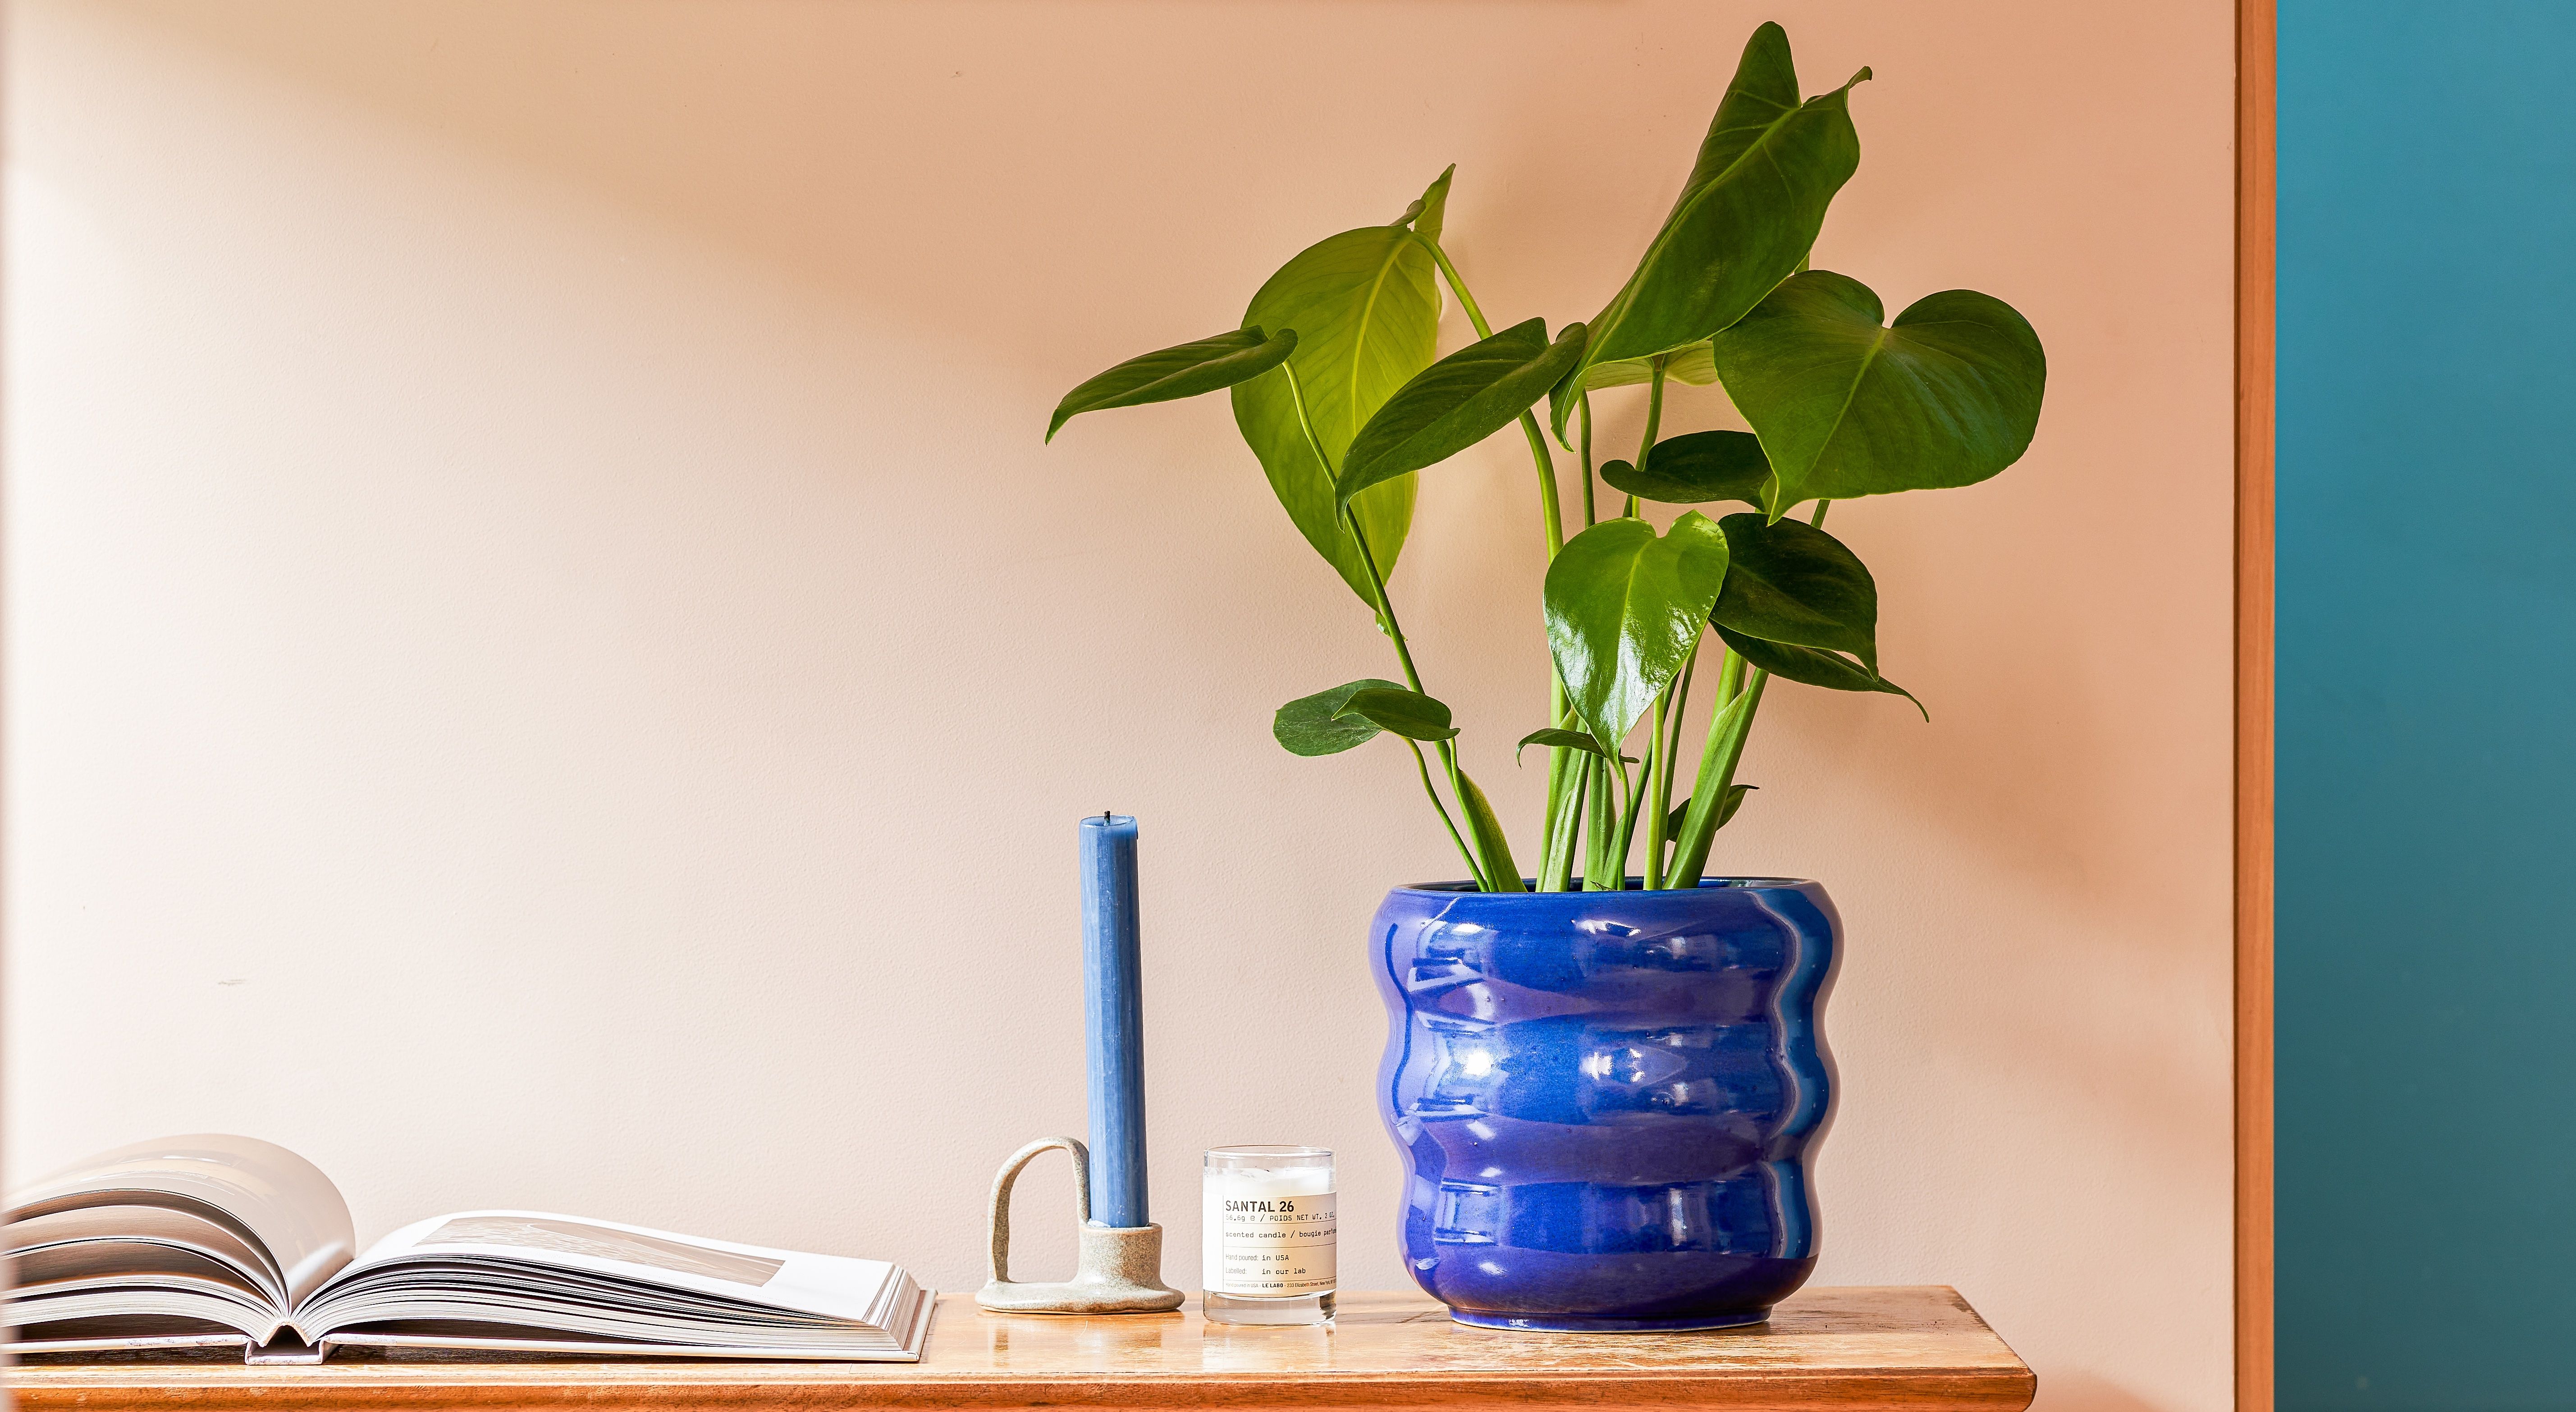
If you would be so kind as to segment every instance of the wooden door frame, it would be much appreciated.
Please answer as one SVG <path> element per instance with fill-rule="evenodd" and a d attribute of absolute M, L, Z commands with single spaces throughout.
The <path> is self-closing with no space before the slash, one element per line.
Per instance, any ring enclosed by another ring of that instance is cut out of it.
<path fill-rule="evenodd" d="M 2276 0 L 2237 0 L 2235 345 L 2234 1122 L 2234 1366 L 2236 1412 L 2272 1412 L 2274 1404 L 2274 1009 L 2273 896 L 2274 568 L 2273 563 Z"/>

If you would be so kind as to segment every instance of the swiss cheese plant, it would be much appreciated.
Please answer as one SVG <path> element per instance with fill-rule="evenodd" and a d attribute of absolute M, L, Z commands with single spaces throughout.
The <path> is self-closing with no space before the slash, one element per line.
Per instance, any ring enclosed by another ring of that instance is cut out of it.
<path fill-rule="evenodd" d="M 1673 207 L 1624 284 L 1592 319 L 1550 331 L 1539 317 L 1495 330 L 1444 249 L 1447 171 L 1393 222 L 1334 234 L 1298 253 L 1254 293 L 1240 327 L 1126 361 L 1079 385 L 1053 412 L 1049 440 L 1076 414 L 1229 390 L 1239 429 L 1293 524 L 1377 619 L 1403 679 L 1362 678 L 1286 703 L 1273 718 L 1276 741 L 1298 755 L 1337 754 L 1387 734 L 1403 744 L 1444 828 L 1479 888 L 1516 892 L 1529 886 L 1497 814 L 1462 762 L 1458 727 L 1418 672 L 1386 583 L 1409 530 L 1418 475 L 1517 423 L 1533 463 L 1548 563 L 1541 604 L 1555 671 L 1547 721 L 1518 744 L 1545 749 L 1549 787 L 1536 850 L 1538 890 L 1624 888 L 1634 859 L 1647 889 L 1699 886 L 1715 838 L 1748 796 L 1735 774 L 1769 682 L 1914 698 L 1881 673 L 1874 577 L 1823 524 L 1833 501 L 1982 482 L 2021 458 L 2035 433 L 2045 381 L 2045 354 L 2030 324 L 2002 300 L 1964 289 L 1928 294 L 1889 319 L 1878 296 L 1855 277 L 1808 266 L 1830 203 L 1859 165 L 1849 99 L 1870 70 L 1819 96 L 1801 97 L 1785 31 L 1766 23 L 1751 37 Z M 1625 387 L 1645 399 L 1645 433 L 1632 458 L 1594 463 L 1592 397 Z M 1666 398 L 1673 386 L 1721 388 L 1750 429 L 1658 437 Z M 1712 656 L 1714 683 L 1693 771 L 1682 783 L 1687 714 L 1701 657 Z M 1571 534 L 1550 439 L 1581 462 L 1581 524 Z M 1442 357 L 1436 342 L 1445 284 L 1477 340 Z M 1684 508 L 1661 530 L 1640 513 L 1646 502 Z"/>

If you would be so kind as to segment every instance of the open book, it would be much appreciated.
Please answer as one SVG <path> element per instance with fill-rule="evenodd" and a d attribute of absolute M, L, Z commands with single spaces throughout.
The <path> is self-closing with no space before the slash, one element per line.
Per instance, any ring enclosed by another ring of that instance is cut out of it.
<path fill-rule="evenodd" d="M 515 1350 L 558 1353 L 907 1361 L 919 1358 L 935 1301 L 902 1268 L 881 1262 L 783 1251 L 688 1237 L 610 1222 L 520 1211 L 476 1211 L 433 1217 L 402 1228 L 359 1253 L 343 1196 L 312 1164 L 274 1144 L 223 1134 L 148 1141 L 96 1155 L 10 1196 L 0 1232 L 17 1270 L 4 1310 L 22 1353 L 242 1346 L 249 1361 L 319 1362 L 336 1346 Z"/>

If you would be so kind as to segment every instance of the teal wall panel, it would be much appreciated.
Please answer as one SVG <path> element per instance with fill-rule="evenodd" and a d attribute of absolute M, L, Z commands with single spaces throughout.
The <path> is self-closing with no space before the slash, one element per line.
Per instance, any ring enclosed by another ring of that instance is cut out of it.
<path fill-rule="evenodd" d="M 2282 1410 L 2576 1408 L 2576 689 L 2576 4 L 2288 0 L 2279 13 L 2278 1391 Z"/>

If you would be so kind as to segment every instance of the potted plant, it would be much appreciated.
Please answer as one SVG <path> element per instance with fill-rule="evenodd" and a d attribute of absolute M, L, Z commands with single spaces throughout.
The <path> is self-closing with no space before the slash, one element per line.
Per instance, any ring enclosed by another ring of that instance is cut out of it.
<path fill-rule="evenodd" d="M 2002 301 L 1968 290 L 1932 293 L 1888 321 L 1876 294 L 1853 278 L 1807 265 L 1829 203 L 1859 163 L 1848 84 L 1802 98 L 1783 29 L 1765 23 L 1750 39 L 1674 207 L 1625 284 L 1593 318 L 1550 335 L 1539 318 L 1495 331 L 1444 250 L 1447 171 L 1393 223 L 1340 232 L 1300 252 L 1258 289 L 1239 328 L 1123 362 L 1076 387 L 1054 411 L 1047 437 L 1084 412 L 1230 390 L 1239 427 L 1293 523 L 1375 616 L 1402 677 L 1355 680 L 1280 706 L 1273 734 L 1292 753 L 1323 756 L 1394 736 L 1469 877 L 1392 890 L 1369 933 L 1392 1030 L 1381 1074 L 1384 1115 L 1410 1166 L 1403 1249 L 1416 1278 L 1462 1320 L 1510 1327 L 1676 1330 L 1757 1321 L 1813 1269 L 1815 1220 L 1803 1162 L 1830 1114 L 1834 1078 L 1815 1023 L 1838 951 L 1838 918 L 1815 882 L 1710 876 L 1711 846 L 1747 798 L 1735 772 L 1770 681 L 1914 698 L 1879 673 L 1875 580 L 1823 523 L 1833 501 L 1985 481 L 2028 449 L 2043 401 L 2045 354 L 2029 323 Z M 1532 458 L 1549 561 L 1541 600 L 1555 673 L 1544 720 L 1515 746 L 1547 751 L 1548 789 L 1526 875 L 1503 825 L 1467 768 L 1451 713 L 1418 673 L 1386 581 L 1408 531 L 1418 474 L 1516 423 Z M 1631 459 L 1594 460 L 1592 397 L 1630 386 L 1646 401 L 1645 432 Z M 1658 437 L 1673 385 L 1721 388 L 1750 429 Z M 1444 284 L 1478 337 L 1445 357 L 1434 347 Z M 1572 526 L 1551 441 L 1578 462 L 1581 524 Z M 1702 656 L 1712 666 L 1695 760 L 1683 765 Z M 1658 527 L 1646 507 L 1697 507 Z"/>

